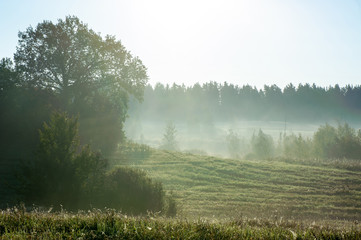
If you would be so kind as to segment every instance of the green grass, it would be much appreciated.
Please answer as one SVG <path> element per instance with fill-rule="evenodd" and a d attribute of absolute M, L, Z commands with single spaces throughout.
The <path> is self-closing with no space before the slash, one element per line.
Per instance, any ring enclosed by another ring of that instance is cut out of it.
<path fill-rule="evenodd" d="M 360 239 L 361 235 L 360 226 L 356 224 L 351 226 L 341 225 L 334 226 L 330 225 L 317 225 L 313 223 L 308 224 L 282 220 L 272 221 L 265 219 L 240 219 L 226 222 L 199 220 L 192 221 L 175 219 L 155 218 L 150 216 L 141 218 L 126 216 L 114 211 L 110 210 L 103 211 L 95 210 L 85 213 L 70 214 L 65 212 L 53 213 L 39 212 L 35 211 L 31 212 L 25 212 L 16 208 L 0 212 L 0 239 Z"/>
<path fill-rule="evenodd" d="M 290 219 L 361 220 L 361 163 L 353 161 L 329 161 L 278 159 L 268 160 L 244 160 L 226 159 L 215 157 L 195 155 L 184 153 L 153 150 L 149 157 L 142 159 L 134 159 L 124 163 L 145 170 L 149 176 L 163 183 L 165 190 L 172 192 L 177 202 L 179 210 L 178 216 L 189 218 L 208 217 L 220 219 L 225 218 L 237 218 L 241 216 L 274 218 L 283 217 Z"/>
<path fill-rule="evenodd" d="M 127 216 L 113 210 L 94 210 L 86 212 L 71 213 L 63 211 L 55 213 L 35 210 L 26 213 L 25 208 L 8 209 L 0 212 L 0 239 L 361 239 L 361 226 L 358 222 L 361 218 L 361 162 L 345 160 L 327 161 L 282 159 L 264 160 L 239 160 L 156 150 L 152 150 L 150 155 L 141 159 L 134 158 L 124 162 L 114 157 L 113 162 L 129 165 L 145 170 L 149 176 L 163 183 L 165 189 L 175 197 L 179 210 L 176 218 L 166 218 L 152 214 L 141 217 Z"/>

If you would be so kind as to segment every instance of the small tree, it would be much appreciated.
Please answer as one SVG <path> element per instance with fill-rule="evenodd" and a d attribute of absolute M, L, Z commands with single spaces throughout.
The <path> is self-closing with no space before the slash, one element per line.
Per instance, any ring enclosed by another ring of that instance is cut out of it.
<path fill-rule="evenodd" d="M 294 134 L 290 134 L 292 135 L 284 136 L 283 141 L 283 153 L 285 157 L 302 158 L 307 158 L 311 157 L 312 144 L 311 140 L 307 139 L 308 138 L 304 139 L 300 133 L 298 136 Z"/>
<path fill-rule="evenodd" d="M 315 156 L 322 158 L 341 158 L 360 159 L 361 153 L 361 142 L 360 133 L 356 133 L 355 129 L 354 129 L 345 123 L 344 125 L 338 124 L 338 127 L 336 128 L 327 124 L 325 126 L 321 126 L 314 135 L 313 139 Z"/>
<path fill-rule="evenodd" d="M 313 140 L 314 152 L 315 156 L 322 158 L 326 158 L 331 157 L 333 149 L 337 140 L 337 133 L 336 129 L 332 126 L 328 124 L 325 125 L 318 128 L 317 132 L 314 133 Z"/>
<path fill-rule="evenodd" d="M 24 196 L 24 200 L 26 204 L 35 204 L 48 207 L 51 206 L 58 207 L 61 205 L 65 208 L 71 210 L 86 209 L 92 206 L 100 208 L 109 207 L 120 209 L 128 213 L 139 214 L 146 213 L 148 210 L 153 211 L 159 211 L 164 210 L 165 196 L 161 183 L 152 181 L 144 172 L 138 170 L 127 168 L 118 168 L 113 171 L 107 173 L 106 169 L 108 165 L 107 161 L 100 156 L 100 154 L 93 152 L 88 145 L 80 148 L 77 131 L 78 127 L 77 118 L 69 117 L 64 113 L 54 113 L 51 117 L 49 124 L 44 123 L 43 129 L 39 131 L 40 135 L 40 143 L 34 159 L 23 168 L 23 186 L 20 191 Z"/>
<path fill-rule="evenodd" d="M 162 148 L 166 150 L 171 150 L 173 151 L 178 149 L 177 143 L 176 140 L 176 132 L 177 132 L 174 124 L 172 123 L 174 122 L 168 122 L 167 126 L 166 126 L 164 135 L 163 136 L 163 143 Z"/>
<path fill-rule="evenodd" d="M 262 159 L 268 158 L 273 156 L 274 152 L 274 145 L 273 140 L 271 136 L 266 134 L 260 129 L 257 135 L 253 134 L 251 142 L 252 148 L 252 150 L 255 156 Z"/>
<path fill-rule="evenodd" d="M 231 157 L 235 158 L 239 158 L 241 149 L 241 141 L 237 133 L 233 132 L 234 131 L 230 129 L 228 134 L 226 138 L 227 145 L 228 149 L 228 151 Z"/>
<path fill-rule="evenodd" d="M 62 205 L 69 209 L 74 209 L 78 208 L 79 201 L 83 193 L 87 192 L 86 189 L 94 189 L 97 181 L 105 171 L 107 164 L 105 160 L 101 158 L 99 154 L 92 152 L 88 146 L 80 149 L 78 137 L 78 127 L 77 118 L 69 117 L 64 113 L 54 113 L 51 117 L 49 124 L 44 123 L 42 130 L 39 130 L 40 142 L 34 159 L 23 168 L 24 182 L 22 193 L 24 194 L 25 201 L 30 204 L 37 204 L 45 206 L 57 206 Z"/>
<path fill-rule="evenodd" d="M 361 140 L 359 136 L 359 133 L 356 132 L 356 130 L 346 123 L 342 125 L 339 122 L 337 129 L 337 136 L 338 136 L 336 144 L 335 149 L 334 157 L 340 158 L 359 159 L 361 158 Z"/>

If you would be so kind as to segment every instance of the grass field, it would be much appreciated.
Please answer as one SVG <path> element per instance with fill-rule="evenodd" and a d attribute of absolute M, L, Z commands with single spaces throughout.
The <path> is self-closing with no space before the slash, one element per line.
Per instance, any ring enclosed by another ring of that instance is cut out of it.
<path fill-rule="evenodd" d="M 228 222 L 198 220 L 194 221 L 148 217 L 139 218 L 126 216 L 114 211 L 110 210 L 103 211 L 95 210 L 85 213 L 72 214 L 64 212 L 55 213 L 39 212 L 35 211 L 31 212 L 25 212 L 20 209 L 10 209 L 0 212 L 0 238 L 3 239 L 361 239 L 360 225 L 320 225 L 300 223 L 289 221 L 273 221 L 258 219 L 239 219 L 236 221 L 226 221 Z"/>
<path fill-rule="evenodd" d="M 128 165 L 145 170 L 149 176 L 163 183 L 164 187 L 168 194 L 172 193 L 178 204 L 178 214 L 176 218 L 165 218 L 157 213 L 151 213 L 147 216 L 139 217 L 127 216 L 114 210 L 107 209 L 73 213 L 63 211 L 54 213 L 47 209 L 28 211 L 20 207 L 0 211 L 0 239 L 361 239 L 361 201 L 361 162 L 343 160 L 337 161 L 296 160 L 286 159 L 258 160 L 239 160 L 164 151 L 152 149 L 148 157 L 142 158 L 134 157 L 125 162 L 115 156 L 112 160 L 120 165 Z"/>
<path fill-rule="evenodd" d="M 237 218 L 242 216 L 251 217 L 282 218 L 300 220 L 304 219 L 311 220 L 361 220 L 361 163 L 354 161 L 329 161 L 276 159 L 268 160 L 244 160 L 226 159 L 208 156 L 202 156 L 184 153 L 152 150 L 150 156 L 144 159 L 134 158 L 127 162 L 117 162 L 145 170 L 149 176 L 163 183 L 165 189 L 169 193 L 173 193 L 179 207 L 178 216 L 189 218 L 207 217 L 220 219 Z"/>

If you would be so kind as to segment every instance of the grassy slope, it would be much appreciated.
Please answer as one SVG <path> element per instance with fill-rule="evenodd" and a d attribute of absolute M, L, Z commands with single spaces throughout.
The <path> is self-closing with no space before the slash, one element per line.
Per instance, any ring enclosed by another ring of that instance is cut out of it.
<path fill-rule="evenodd" d="M 227 222 L 210 222 L 202 220 L 190 221 L 147 217 L 139 218 L 125 216 L 113 211 L 109 211 L 101 212 L 96 210 L 91 212 L 74 214 L 69 214 L 65 212 L 54 213 L 38 212 L 24 212 L 20 209 L 11 209 L 13 210 L 0 211 L 0 239 L 361 239 L 360 227 L 356 225 L 348 226 L 343 225 L 329 226 L 306 225 L 288 221 L 272 221 L 256 219 L 257 220 L 242 220 Z"/>
<path fill-rule="evenodd" d="M 180 208 L 180 216 L 188 217 L 210 217 L 214 216 L 218 218 L 246 216 L 253 217 L 283 217 L 299 219 L 345 219 L 350 220 L 361 219 L 361 173 L 360 168 L 353 168 L 348 165 L 290 161 L 280 160 L 262 160 L 264 161 L 224 159 L 216 157 L 202 156 L 183 153 L 154 150 L 148 158 L 141 160 L 134 159 L 127 163 L 144 170 L 153 178 L 162 182 L 167 191 L 172 191 Z"/>

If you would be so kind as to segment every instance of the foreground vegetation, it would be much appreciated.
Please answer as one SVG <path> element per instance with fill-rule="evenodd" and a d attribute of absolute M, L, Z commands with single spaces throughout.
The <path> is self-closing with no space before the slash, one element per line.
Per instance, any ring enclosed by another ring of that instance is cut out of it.
<path fill-rule="evenodd" d="M 282 158 L 267 160 L 251 160 L 225 159 L 217 157 L 196 155 L 187 153 L 157 150 L 149 150 L 149 154 L 133 155 L 127 162 L 120 159 L 112 159 L 120 164 L 125 164 L 145 170 L 151 178 L 162 183 L 168 193 L 172 192 L 178 206 L 178 216 L 190 218 L 207 217 L 221 219 L 231 217 L 237 218 L 243 216 L 252 217 L 281 217 L 298 220 L 305 219 L 311 220 L 332 219 L 361 220 L 361 165 L 360 161 L 344 160 L 318 160 L 314 159 L 306 160 L 286 158 Z"/>
<path fill-rule="evenodd" d="M 166 198 L 161 183 L 152 181 L 143 171 L 126 167 L 109 169 L 108 161 L 102 158 L 101 154 L 92 151 L 89 146 L 80 146 L 78 138 L 78 126 L 76 118 L 70 118 L 64 113 L 54 113 L 51 117 L 51 122 L 44 124 L 43 129 L 39 130 L 40 143 L 33 158 L 19 167 L 18 181 L 12 183 L 12 188 L 16 189 L 17 201 L 26 204 L 58 209 L 60 206 L 65 209 L 74 211 L 108 207 L 120 210 L 129 214 L 145 214 L 149 211 L 165 212 L 169 215 L 174 215 L 176 211 L 175 206 L 170 198 Z"/>
<path fill-rule="evenodd" d="M 234 220 L 222 221 L 210 221 L 202 220 L 190 221 L 177 219 L 155 218 L 150 216 L 142 218 L 133 217 L 129 217 L 113 210 L 104 210 L 106 211 L 95 210 L 84 213 L 73 214 L 65 212 L 53 213 L 33 211 L 34 212 L 26 212 L 22 209 L 15 208 L 0 212 L 0 239 L 7 239 L 109 239 L 361 239 L 361 227 L 356 223 L 349 225 L 344 225 L 340 222 L 337 226 L 324 223 L 320 223 L 285 221 L 281 219 L 274 220 L 262 219 L 249 219 L 243 218 Z"/>
<path fill-rule="evenodd" d="M 163 150 L 155 150 L 145 146 L 126 142 L 123 130 L 129 101 L 134 108 L 135 100 L 142 100 L 147 80 L 146 68 L 137 57 L 133 57 L 113 36 L 101 37 L 74 16 L 54 23 L 47 21 L 18 34 L 20 38 L 14 60 L 4 59 L 0 61 L 0 153 L 0 180 L 0 208 L 20 202 L 43 207 L 48 211 L 25 211 L 25 207 L 3 210 L 0 215 L 0 239 L 29 238 L 125 238 L 129 239 L 180 238 L 194 239 L 243 238 L 360 238 L 360 229 L 357 221 L 361 219 L 361 161 L 327 159 L 349 158 L 358 159 L 361 153 L 361 133 L 346 124 L 336 127 L 325 125 L 316 132 L 313 139 L 305 139 L 300 135 L 282 135 L 276 146 L 271 137 L 261 131 L 253 135 L 250 145 L 251 152 L 244 154 L 240 153 L 240 140 L 236 133 L 230 132 L 226 139 L 232 159 L 228 159 L 177 152 L 175 125 L 170 122 L 164 135 Z M 194 100 L 187 112 L 175 107 L 185 100 L 180 97 L 174 106 L 158 94 L 167 106 L 148 101 L 150 88 L 148 84 L 145 99 L 154 106 L 166 106 L 169 111 L 156 112 L 156 119 L 176 118 L 180 113 L 192 131 L 199 129 L 201 123 L 213 130 L 213 119 L 233 119 L 241 114 L 235 109 L 255 109 L 244 101 L 236 106 L 233 98 L 242 96 L 269 109 L 267 119 L 282 119 L 288 115 L 278 109 L 294 110 L 301 115 L 319 117 L 307 108 L 315 105 L 317 113 L 325 103 L 331 107 L 321 114 L 326 116 L 346 116 L 358 120 L 360 107 L 356 104 L 361 87 L 321 89 L 307 85 L 296 88 L 290 85 L 283 92 L 275 86 L 265 88 L 265 93 L 245 86 L 241 95 L 241 88 L 213 83 L 204 85 L 204 91 L 198 86 L 193 87 Z M 143 218 L 128 217 L 112 210 L 69 213 L 62 210 L 84 211 L 94 208 L 111 207 L 128 214 L 142 215 Z M 303 106 L 297 97 L 301 92 L 311 102 Z M 265 108 L 257 112 L 247 112 L 251 119 L 258 119 Z M 158 217 L 144 217 L 148 211 L 154 211 Z M 283 155 L 274 155 L 275 148 L 279 148 Z M 165 215 L 171 216 L 178 215 L 178 219 L 165 219 Z M 314 221 L 326 221 L 326 225 L 317 225 Z M 337 98 L 328 96 L 339 96 L 343 99 L 339 105 Z M 143 110 L 147 117 L 154 114 Z M 163 88 L 158 84 L 154 92 Z M 181 96 L 186 91 L 179 88 Z M 342 110 L 349 106 L 351 111 Z M 119 152 L 114 154 L 119 145 Z M 320 161 L 310 158 L 325 159 Z"/>

